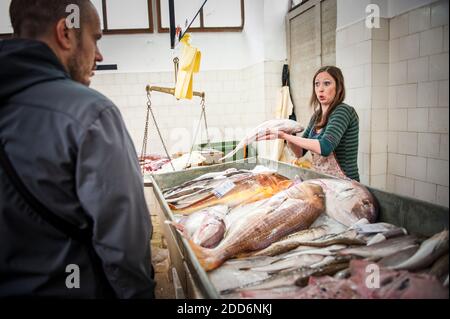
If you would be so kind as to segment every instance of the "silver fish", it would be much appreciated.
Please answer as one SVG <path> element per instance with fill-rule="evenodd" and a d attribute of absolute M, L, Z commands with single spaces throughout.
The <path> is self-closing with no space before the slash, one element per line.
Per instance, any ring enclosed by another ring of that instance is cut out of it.
<path fill-rule="evenodd" d="M 194 213 L 190 215 L 179 218 L 178 222 L 167 222 L 176 228 L 188 238 L 191 238 L 194 243 L 203 247 L 212 248 L 216 246 L 223 238 L 225 231 L 225 224 L 223 220 L 228 210 L 227 205 L 218 205 Z"/>
<path fill-rule="evenodd" d="M 317 185 L 304 182 L 304 183 L 295 184 L 283 191 L 271 197 L 262 208 L 251 212 L 242 219 L 230 226 L 224 239 L 216 248 L 210 250 L 200 247 L 191 241 L 190 244 L 200 263 L 207 272 L 218 267 L 228 259 L 238 255 L 262 249 L 289 234 L 299 230 L 309 228 L 313 222 L 324 210 L 324 197 L 321 187 Z"/>
<path fill-rule="evenodd" d="M 362 257 L 367 258 L 372 258 L 377 259 L 381 258 L 386 257 L 401 250 L 413 247 L 418 245 L 419 240 L 415 237 L 410 235 L 389 239 L 380 243 L 369 246 L 350 248 L 344 249 L 337 252 L 338 254 L 345 255 L 353 255 Z"/>
<path fill-rule="evenodd" d="M 382 258 L 378 263 L 380 265 L 386 267 L 392 266 L 398 264 L 407 260 L 416 253 L 419 247 L 417 246 L 412 246 L 412 247 L 405 249 L 401 250 L 390 255 Z"/>
<path fill-rule="evenodd" d="M 279 241 L 272 244 L 268 247 L 253 254 L 253 256 L 275 256 L 293 249 L 301 245 L 307 245 L 302 242 L 312 241 L 317 238 L 319 238 L 326 234 L 328 229 L 326 226 L 318 226 L 320 227 L 315 227 L 292 234 Z"/>
<path fill-rule="evenodd" d="M 283 270 L 292 269 L 302 267 L 311 266 L 318 263 L 324 259 L 324 256 L 316 254 L 306 254 L 304 255 L 299 255 L 284 259 L 280 259 L 274 262 L 269 265 L 253 268 L 250 270 L 256 271 L 260 271 L 267 272 L 270 274 L 276 273 Z"/>
<path fill-rule="evenodd" d="M 264 122 L 256 127 L 257 128 L 252 129 L 250 133 L 245 136 L 232 152 L 228 153 L 227 155 L 220 159 L 220 161 L 226 160 L 234 155 L 242 148 L 246 145 L 248 145 L 253 142 L 259 137 L 261 137 L 265 135 L 268 129 L 282 131 L 288 134 L 293 134 L 298 133 L 303 131 L 305 129 L 297 122 L 292 120 L 284 119 L 275 119 Z"/>
<path fill-rule="evenodd" d="M 449 230 L 445 230 L 441 232 L 436 234 L 422 243 L 419 249 L 412 257 L 405 261 L 397 265 L 390 267 L 393 269 L 415 270 L 422 269 L 432 264 L 436 259 L 449 250 Z"/>

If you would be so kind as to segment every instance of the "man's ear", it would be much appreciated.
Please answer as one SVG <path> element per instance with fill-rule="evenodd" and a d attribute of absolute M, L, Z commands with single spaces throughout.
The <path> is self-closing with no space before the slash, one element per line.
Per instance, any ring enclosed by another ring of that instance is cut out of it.
<path fill-rule="evenodd" d="M 55 38 L 56 42 L 61 49 L 66 50 L 71 50 L 76 42 L 76 37 L 75 30 L 73 29 L 68 28 L 66 23 L 66 19 L 60 19 L 55 26 Z"/>

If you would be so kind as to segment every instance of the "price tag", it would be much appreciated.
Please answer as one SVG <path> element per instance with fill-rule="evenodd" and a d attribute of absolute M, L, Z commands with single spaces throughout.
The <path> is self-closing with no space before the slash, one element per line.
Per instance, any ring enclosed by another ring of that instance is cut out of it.
<path fill-rule="evenodd" d="M 233 182 L 229 181 L 226 181 L 212 191 L 213 194 L 218 198 L 220 198 L 224 196 L 229 192 L 236 186 Z"/>

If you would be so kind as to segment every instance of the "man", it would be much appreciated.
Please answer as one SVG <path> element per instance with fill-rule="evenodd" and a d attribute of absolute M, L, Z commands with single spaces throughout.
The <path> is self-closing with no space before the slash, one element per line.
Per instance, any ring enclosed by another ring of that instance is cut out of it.
<path fill-rule="evenodd" d="M 103 60 L 96 43 L 101 37 L 100 21 L 94 6 L 87 0 L 11 0 L 10 13 L 14 34 L 14 39 L 0 41 L 0 144 L 18 176 L 30 193 L 52 213 L 68 224 L 81 230 L 91 230 L 88 244 L 98 259 L 99 272 L 86 244 L 73 238 L 44 218 L 18 190 L 4 166 L 0 168 L 0 297 L 34 296 L 39 297 L 87 298 L 117 297 L 122 298 L 154 298 L 154 285 L 150 254 L 150 240 L 152 228 L 143 192 L 142 180 L 135 150 L 119 111 L 111 101 L 99 93 L 88 88 L 96 63 Z M 68 19 L 74 4 L 80 10 L 80 28 L 72 27 L 77 17 Z"/>

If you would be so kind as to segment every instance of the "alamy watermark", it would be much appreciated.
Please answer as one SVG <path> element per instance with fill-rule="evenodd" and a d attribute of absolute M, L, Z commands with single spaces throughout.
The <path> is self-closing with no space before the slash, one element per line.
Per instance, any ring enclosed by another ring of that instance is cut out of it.
<path fill-rule="evenodd" d="M 67 289 L 79 289 L 80 287 L 80 269 L 78 265 L 74 264 L 70 264 L 66 266 L 66 268 L 65 272 L 70 274 L 66 277 L 65 285 L 66 284 Z"/>
<path fill-rule="evenodd" d="M 71 4 L 67 6 L 65 11 L 69 14 L 66 19 L 66 25 L 68 29 L 79 29 L 80 27 L 80 9 L 78 5 L 74 4 Z"/>
<path fill-rule="evenodd" d="M 366 16 L 365 23 L 367 28 L 371 29 L 376 28 L 380 28 L 380 8 L 378 5 L 374 4 L 368 4 L 366 8 L 366 12 L 368 15 Z"/>
<path fill-rule="evenodd" d="M 380 269 L 378 265 L 376 264 L 368 264 L 365 270 L 368 275 L 366 276 L 365 283 L 366 287 L 370 289 L 376 289 L 380 288 Z"/>

